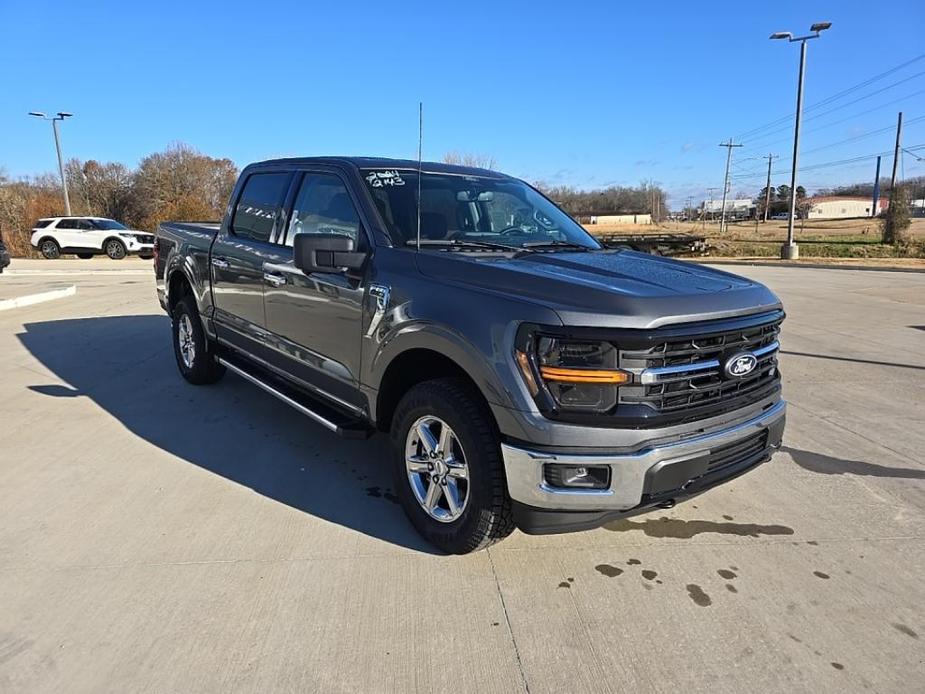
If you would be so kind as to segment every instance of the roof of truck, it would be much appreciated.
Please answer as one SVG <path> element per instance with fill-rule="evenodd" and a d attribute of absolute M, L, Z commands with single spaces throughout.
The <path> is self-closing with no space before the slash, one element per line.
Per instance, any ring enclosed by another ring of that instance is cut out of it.
<path fill-rule="evenodd" d="M 294 165 L 317 164 L 347 164 L 362 169 L 371 168 L 416 170 L 419 165 L 418 160 L 398 159 L 376 157 L 337 156 L 321 156 L 317 157 L 282 158 L 258 162 L 254 164 L 290 164 Z M 428 161 L 423 161 L 420 166 L 428 172 L 503 178 L 510 178 L 505 174 L 487 169 Z"/>

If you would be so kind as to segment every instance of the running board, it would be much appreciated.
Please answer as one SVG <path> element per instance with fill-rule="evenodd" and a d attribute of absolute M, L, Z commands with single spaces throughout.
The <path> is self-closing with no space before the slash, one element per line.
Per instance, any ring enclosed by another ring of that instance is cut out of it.
<path fill-rule="evenodd" d="M 340 412 L 325 404 L 258 367 L 243 363 L 233 357 L 220 357 L 216 360 L 223 366 L 296 410 L 327 429 L 345 438 L 368 438 L 373 432 L 372 428 L 361 419 Z"/>

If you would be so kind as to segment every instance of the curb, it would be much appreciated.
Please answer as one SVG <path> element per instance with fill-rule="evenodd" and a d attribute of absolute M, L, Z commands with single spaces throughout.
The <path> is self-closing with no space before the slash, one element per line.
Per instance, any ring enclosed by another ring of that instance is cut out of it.
<path fill-rule="evenodd" d="M 14 309 L 76 295 L 76 285 L 71 285 L 62 289 L 54 290 L 12 298 L 10 299 L 0 300 L 0 311 Z"/>
<path fill-rule="evenodd" d="M 743 260 L 712 260 L 706 258 L 686 259 L 699 264 L 739 266 L 768 267 L 778 268 L 797 269 L 801 268 L 812 269 L 844 270 L 878 272 L 925 273 L 925 268 L 897 267 L 862 265 L 855 265 L 796 262 L 792 263 Z"/>

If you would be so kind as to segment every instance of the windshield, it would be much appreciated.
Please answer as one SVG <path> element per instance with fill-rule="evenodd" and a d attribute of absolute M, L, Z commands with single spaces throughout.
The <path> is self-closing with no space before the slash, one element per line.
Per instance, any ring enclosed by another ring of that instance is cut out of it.
<path fill-rule="evenodd" d="M 421 179 L 421 239 L 431 246 L 436 242 L 500 244 L 505 246 L 523 248 L 546 245 L 576 245 L 589 249 L 600 249 L 598 242 L 565 213 L 527 184 L 515 179 L 428 173 L 424 172 Z M 365 169 L 361 173 L 396 246 L 403 246 L 417 239 L 417 213 L 418 173 L 413 170 L 381 169 Z"/>
<path fill-rule="evenodd" d="M 105 219 L 92 219 L 91 222 L 97 229 L 110 230 L 123 230 L 128 228 L 113 220 Z"/>

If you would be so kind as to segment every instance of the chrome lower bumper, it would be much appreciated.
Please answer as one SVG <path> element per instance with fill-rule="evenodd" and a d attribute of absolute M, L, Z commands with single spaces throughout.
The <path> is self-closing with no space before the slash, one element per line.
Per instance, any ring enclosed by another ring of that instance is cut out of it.
<path fill-rule="evenodd" d="M 628 454 L 588 453 L 562 453 L 534 450 L 502 443 L 502 452 L 506 473 L 509 493 L 514 502 L 541 509 L 581 511 L 616 511 L 634 509 L 642 502 L 648 472 L 655 467 L 661 473 L 676 465 L 708 455 L 711 449 L 744 439 L 763 430 L 776 430 L 776 440 L 769 439 L 769 446 L 773 448 L 780 445 L 780 435 L 787 404 L 781 401 L 759 415 L 721 430 L 640 449 Z M 546 484 L 543 475 L 543 465 L 548 463 L 588 466 L 610 466 L 610 488 L 601 490 L 553 488 Z"/>

